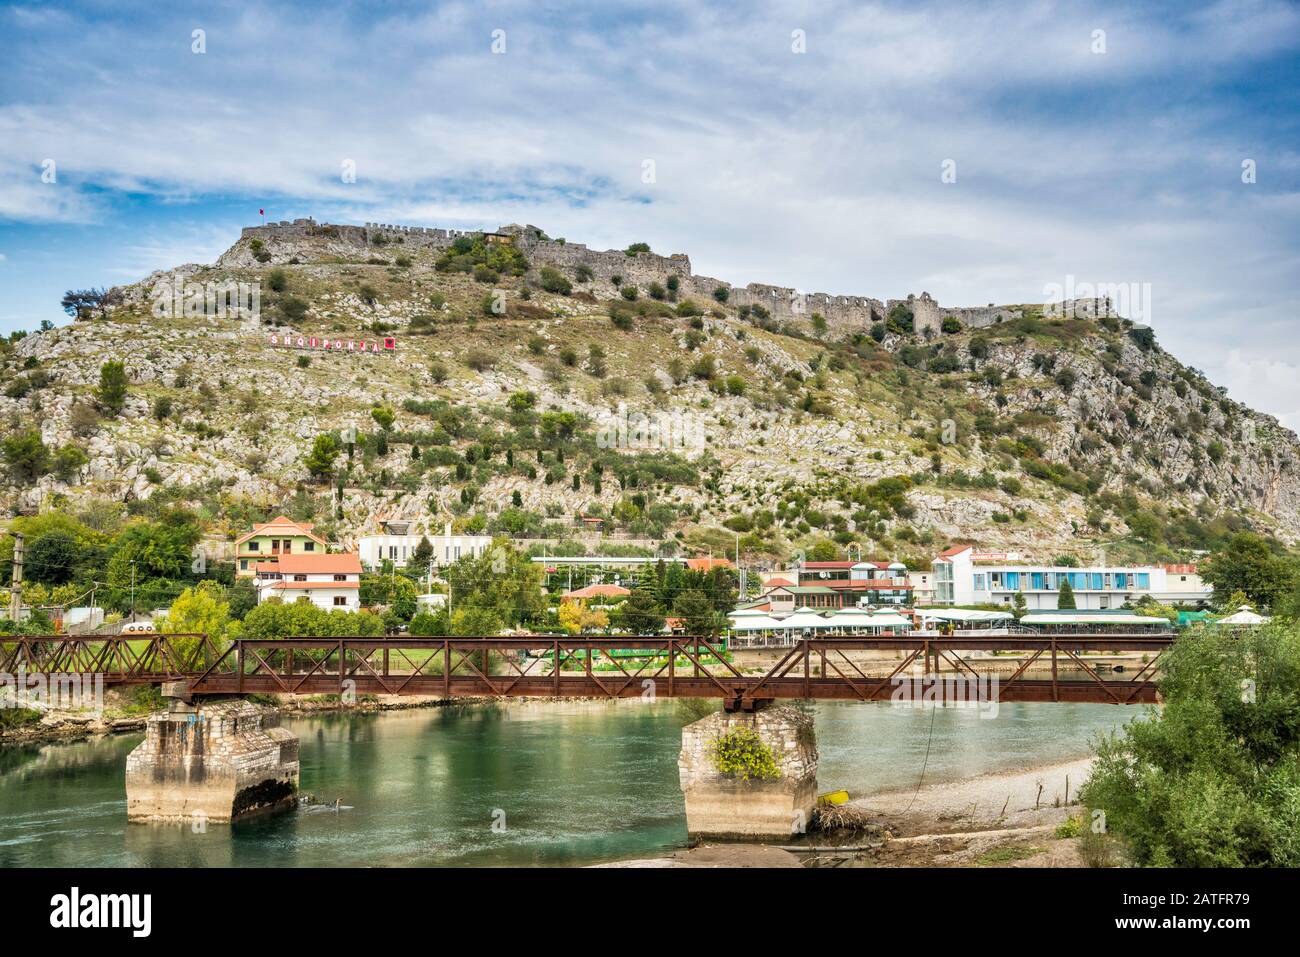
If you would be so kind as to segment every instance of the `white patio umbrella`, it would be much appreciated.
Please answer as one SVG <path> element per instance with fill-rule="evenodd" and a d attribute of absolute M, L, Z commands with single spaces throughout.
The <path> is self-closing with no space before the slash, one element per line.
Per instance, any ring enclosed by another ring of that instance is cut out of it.
<path fill-rule="evenodd" d="M 869 626 L 875 628 L 893 628 L 904 627 L 910 629 L 913 623 L 910 619 L 893 612 L 878 612 L 870 616 Z"/>
<path fill-rule="evenodd" d="M 872 626 L 872 613 L 867 609 L 855 606 L 850 606 L 839 609 L 832 613 L 829 619 L 835 627 L 848 630 L 855 630 Z"/>
<path fill-rule="evenodd" d="M 1255 626 L 1269 622 L 1271 618 L 1257 613 L 1247 605 L 1242 605 L 1234 613 L 1218 620 L 1214 623 L 1221 625 Z"/>

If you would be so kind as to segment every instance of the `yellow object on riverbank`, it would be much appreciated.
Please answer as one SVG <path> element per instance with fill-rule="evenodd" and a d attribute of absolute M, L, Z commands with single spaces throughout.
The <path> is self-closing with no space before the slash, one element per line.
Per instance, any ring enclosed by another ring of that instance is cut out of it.
<path fill-rule="evenodd" d="M 850 799 L 849 793 L 845 790 L 837 790 L 818 796 L 818 803 L 823 803 L 835 806 L 845 805 Z"/>

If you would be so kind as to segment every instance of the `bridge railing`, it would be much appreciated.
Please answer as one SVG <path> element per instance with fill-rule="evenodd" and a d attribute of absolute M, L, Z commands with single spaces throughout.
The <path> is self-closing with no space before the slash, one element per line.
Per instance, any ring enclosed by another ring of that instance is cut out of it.
<path fill-rule="evenodd" d="M 67 674 L 100 674 L 111 683 L 145 683 L 179 679 L 197 673 L 221 657 L 224 648 L 204 633 L 178 633 L 165 635 L 149 634 L 118 635 L 72 634 L 0 637 L 0 672 L 10 675 L 22 673 Z"/>
<path fill-rule="evenodd" d="M 765 671 L 741 671 L 719 639 L 690 636 L 490 636 L 443 638 L 375 637 L 309 637 L 235 640 L 220 648 L 205 635 L 118 636 L 102 639 L 49 636 L 0 640 L 0 670 L 100 673 L 110 685 L 184 679 L 193 695 L 268 693 L 295 694 L 415 694 L 448 697 L 715 697 L 742 707 L 775 698 L 836 698 L 848 700 L 888 700 L 901 681 L 990 677 L 995 665 L 1011 674 L 995 676 L 1003 700 L 1154 702 L 1157 662 L 1173 638 L 1148 634 L 1106 635 L 1009 635 L 973 637 L 960 635 L 801 638 Z M 1089 652 L 1144 652 L 1141 668 L 1131 678 L 1107 679 L 1082 656 Z M 864 650 L 900 651 L 888 674 L 867 674 L 859 655 Z M 1014 652 L 1021 654 L 1000 663 L 988 653 Z M 1029 675 L 1034 666 L 1050 669 L 1050 679 Z"/>

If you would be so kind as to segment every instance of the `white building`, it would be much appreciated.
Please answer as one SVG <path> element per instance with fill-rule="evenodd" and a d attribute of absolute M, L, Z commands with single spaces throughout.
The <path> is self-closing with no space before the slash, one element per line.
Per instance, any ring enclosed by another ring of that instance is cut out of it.
<path fill-rule="evenodd" d="M 1196 587 L 1188 580 L 1177 581 L 1172 588 L 1166 566 L 1107 566 L 1081 567 L 1033 565 L 1017 561 L 1014 555 L 978 553 L 970 545 L 959 545 L 949 549 L 933 560 L 935 603 L 950 605 L 992 604 L 1012 606 L 1017 593 L 1023 594 L 1027 609 L 1056 610 L 1062 580 L 1069 581 L 1078 609 L 1117 609 L 1127 602 L 1148 596 L 1164 601 L 1193 602 L 1208 599 L 1211 591 L 1191 572 Z"/>
<path fill-rule="evenodd" d="M 927 605 L 935 603 L 935 586 L 934 581 L 935 575 L 933 569 L 921 571 L 909 571 L 907 575 L 908 582 L 912 589 L 914 603 L 918 605 Z"/>
<path fill-rule="evenodd" d="M 303 554 L 299 555 L 281 555 L 277 562 L 257 563 L 254 583 L 257 590 L 259 604 L 273 597 L 279 597 L 288 604 L 304 597 L 325 611 L 340 610 L 352 612 L 360 610 L 359 589 L 362 570 L 360 559 L 356 554 Z"/>
<path fill-rule="evenodd" d="M 1206 585 L 1198 574 L 1198 567 L 1194 564 L 1180 564 L 1176 565 L 1164 565 L 1165 581 L 1163 588 L 1159 590 L 1153 589 L 1152 597 L 1164 603 L 1192 603 L 1208 600 L 1213 590 L 1212 586 Z"/>
<path fill-rule="evenodd" d="M 446 524 L 443 535 L 431 535 L 413 530 L 413 522 L 398 520 L 380 520 L 381 533 L 361 537 L 358 541 L 358 551 L 361 561 L 370 568 L 377 568 L 385 561 L 392 561 L 396 567 L 404 567 L 422 540 L 427 537 L 433 547 L 432 559 L 435 566 L 440 567 L 448 565 L 463 557 L 479 557 L 491 547 L 493 537 L 485 535 L 453 535 L 450 522 Z"/>

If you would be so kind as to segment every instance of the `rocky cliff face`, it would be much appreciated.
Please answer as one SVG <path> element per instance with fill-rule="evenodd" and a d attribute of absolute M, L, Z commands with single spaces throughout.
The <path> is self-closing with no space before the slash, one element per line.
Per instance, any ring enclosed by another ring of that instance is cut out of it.
<path fill-rule="evenodd" d="M 483 245 L 451 264 L 447 244 L 355 243 L 355 237 L 306 232 L 262 240 L 247 234 L 212 266 L 186 266 L 125 288 L 118 307 L 14 342 L 0 364 L 0 411 L 10 435 L 36 429 L 48 453 L 44 466 L 26 471 L 10 462 L 0 501 L 17 513 L 110 500 L 147 513 L 150 500 L 188 505 L 236 528 L 248 515 L 293 503 L 347 538 L 382 514 L 557 537 L 577 514 L 598 514 L 629 535 L 708 546 L 777 555 L 828 537 L 880 550 L 925 553 L 955 537 L 1042 553 L 1132 546 L 1159 555 L 1194 548 L 1208 531 L 1249 524 L 1293 541 L 1300 533 L 1297 438 L 1272 418 L 1239 405 L 1121 319 L 1047 321 L 1038 306 L 1009 306 L 984 328 L 907 333 L 881 315 L 856 327 L 814 329 L 732 300 L 722 304 L 687 283 L 669 290 L 629 269 L 615 279 L 575 266 L 560 268 L 571 292 L 546 292 L 538 258 L 513 275 Z M 323 480 L 304 461 L 316 435 L 334 432 L 345 446 L 351 429 L 356 440 Z M 120 414 L 109 414 L 97 393 L 101 366 L 124 361 L 131 384 Z M 240 283 L 256 292 L 255 315 L 221 313 Z M 383 429 L 374 408 L 393 410 L 394 422 Z"/>

